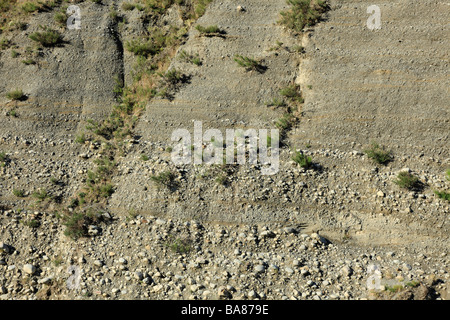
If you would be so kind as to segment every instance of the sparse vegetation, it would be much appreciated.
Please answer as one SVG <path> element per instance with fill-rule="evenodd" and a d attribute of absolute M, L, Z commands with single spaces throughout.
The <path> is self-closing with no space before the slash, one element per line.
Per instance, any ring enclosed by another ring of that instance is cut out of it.
<path fill-rule="evenodd" d="M 34 219 L 29 219 L 31 220 L 22 220 L 23 225 L 27 226 L 31 228 L 36 228 L 40 226 L 40 224 L 38 220 Z"/>
<path fill-rule="evenodd" d="M 437 190 L 433 192 L 438 196 L 438 197 L 442 199 L 450 202 L 450 193 L 446 191 L 437 191 Z M 447 180 L 449 180 L 450 182 L 450 169 L 446 170 Z"/>
<path fill-rule="evenodd" d="M 291 113 L 287 112 L 280 118 L 275 122 L 276 127 L 281 130 L 285 131 L 291 128 L 295 120 L 295 118 Z"/>
<path fill-rule="evenodd" d="M 137 6 L 134 4 L 129 2 L 125 2 L 123 3 L 122 4 L 122 9 L 128 11 L 134 10 L 133 9 Z"/>
<path fill-rule="evenodd" d="M 287 0 L 287 2 L 291 7 L 287 11 L 283 11 L 280 13 L 282 17 L 280 23 L 295 31 L 300 32 L 307 26 L 312 26 L 320 21 L 322 14 L 326 11 L 328 7 L 326 1 L 318 0 Z"/>
<path fill-rule="evenodd" d="M 179 54 L 179 58 L 180 60 L 185 62 L 194 64 L 198 66 L 200 66 L 202 63 L 198 53 L 194 55 L 194 54 L 187 53 L 185 50 L 182 50 Z"/>
<path fill-rule="evenodd" d="M 21 189 L 13 189 L 13 194 L 17 197 L 21 198 L 25 197 L 25 191 Z"/>
<path fill-rule="evenodd" d="M 393 160 L 392 152 L 386 149 L 375 142 L 372 142 L 372 143 L 369 148 L 363 151 L 365 152 L 370 159 L 371 159 L 376 163 L 380 164 L 385 165 L 391 161 Z"/>
<path fill-rule="evenodd" d="M 42 189 L 38 191 L 34 191 L 32 194 L 32 196 L 40 201 L 42 201 L 49 197 L 49 195 L 45 189 Z"/>
<path fill-rule="evenodd" d="M 271 107 L 283 107 L 287 106 L 285 100 L 281 98 L 273 98 L 272 101 L 266 103 L 266 106 Z"/>
<path fill-rule="evenodd" d="M 80 144 L 84 144 L 86 142 L 86 138 L 85 133 L 81 133 L 83 134 L 79 135 L 75 138 L 75 142 Z"/>
<path fill-rule="evenodd" d="M 408 282 L 405 284 L 407 287 L 411 287 L 414 288 L 419 286 L 420 284 L 420 282 L 418 281 L 413 280 L 413 281 Z"/>
<path fill-rule="evenodd" d="M 21 8 L 22 8 L 22 10 L 28 13 L 31 13 L 39 10 L 40 8 L 41 7 L 37 4 L 32 2 L 27 2 L 23 4 Z"/>
<path fill-rule="evenodd" d="M 421 188 L 421 183 L 418 177 L 417 177 L 411 173 L 406 171 L 402 171 L 398 173 L 397 178 L 394 182 L 396 184 L 402 188 L 410 190 L 417 190 Z"/>
<path fill-rule="evenodd" d="M 169 248 L 175 253 L 180 254 L 187 254 L 191 249 L 191 243 L 192 242 L 187 239 L 174 238 L 172 235 L 169 239 L 168 243 L 165 245 Z"/>
<path fill-rule="evenodd" d="M 312 167 L 313 165 L 312 158 L 303 154 L 303 152 L 299 151 L 295 151 L 293 156 L 292 159 L 295 162 L 303 168 L 308 169 Z"/>
<path fill-rule="evenodd" d="M 260 63 L 261 62 L 254 59 L 240 55 L 236 55 L 233 60 L 240 66 L 244 68 L 248 71 L 254 70 L 260 73 L 264 72 L 267 68 Z"/>
<path fill-rule="evenodd" d="M 401 285 L 395 285 L 393 286 L 386 286 L 385 289 L 386 290 L 392 293 L 396 293 L 401 291 L 405 288 Z"/>
<path fill-rule="evenodd" d="M 300 103 L 303 103 L 303 99 L 301 95 L 300 88 L 298 85 L 292 84 L 294 85 L 291 85 L 281 89 L 280 91 L 280 95 L 292 101 L 296 101 Z"/>
<path fill-rule="evenodd" d="M 32 65 L 36 64 L 36 61 L 30 58 L 28 59 L 22 60 L 22 64 L 23 63 L 26 65 Z"/>
<path fill-rule="evenodd" d="M 25 100 L 26 97 L 21 89 L 18 89 L 11 91 L 7 93 L 6 97 L 9 99 L 16 101 L 20 101 Z"/>
<path fill-rule="evenodd" d="M 174 186 L 175 175 L 174 173 L 169 171 L 164 171 L 166 172 L 163 172 L 158 175 L 152 176 L 151 179 L 153 181 L 159 186 L 163 185 L 170 188 Z"/>
<path fill-rule="evenodd" d="M 66 26 L 68 17 L 66 13 L 64 12 L 58 12 L 54 15 L 54 19 L 57 24 L 63 27 L 65 27 Z"/>
<path fill-rule="evenodd" d="M 200 33 L 201 35 L 206 36 L 219 36 L 224 34 L 224 31 L 220 29 L 217 25 L 213 25 L 205 27 L 200 25 L 197 25 L 196 28 Z"/>
<path fill-rule="evenodd" d="M 45 47 L 52 47 L 62 43 L 62 38 L 61 34 L 57 31 L 49 28 L 47 27 L 42 27 L 41 25 L 41 29 L 43 29 L 43 32 L 35 32 L 30 35 L 29 38 L 34 41 L 38 42 Z"/>

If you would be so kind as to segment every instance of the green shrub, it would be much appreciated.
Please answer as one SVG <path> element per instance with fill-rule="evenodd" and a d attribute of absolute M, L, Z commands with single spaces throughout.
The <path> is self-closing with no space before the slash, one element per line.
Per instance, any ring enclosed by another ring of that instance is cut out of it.
<path fill-rule="evenodd" d="M 133 40 L 126 42 L 125 47 L 127 50 L 133 53 L 138 56 L 148 57 L 150 55 L 154 55 L 160 52 L 162 46 L 159 46 L 156 44 L 150 39 L 133 39 Z"/>
<path fill-rule="evenodd" d="M 196 28 L 200 33 L 202 35 L 208 36 L 219 35 L 224 33 L 217 25 L 213 25 L 205 27 L 200 25 L 197 25 Z"/>
<path fill-rule="evenodd" d="M 370 159 L 379 164 L 385 165 L 391 161 L 393 160 L 392 152 L 387 150 L 383 147 L 374 142 L 372 142 L 371 146 L 365 150 L 364 151 Z"/>
<path fill-rule="evenodd" d="M 39 190 L 41 191 L 36 191 L 32 193 L 32 195 L 35 199 L 36 198 L 41 201 L 46 199 L 49 196 L 46 190 L 44 189 Z"/>
<path fill-rule="evenodd" d="M 141 160 L 144 161 L 148 161 L 149 159 L 149 157 L 147 155 L 143 154 L 141 154 Z"/>
<path fill-rule="evenodd" d="M 36 64 L 36 61 L 32 59 L 24 59 L 26 60 L 22 60 L 22 64 L 23 63 L 26 65 L 32 65 Z"/>
<path fill-rule="evenodd" d="M 87 236 L 88 234 L 87 223 L 88 219 L 87 218 L 84 214 L 80 213 L 73 213 L 75 214 L 67 215 L 63 216 L 63 224 L 66 228 L 65 232 L 64 230 L 64 235 L 76 240 L 81 237 Z"/>
<path fill-rule="evenodd" d="M 415 176 L 409 172 L 405 171 L 398 172 L 397 179 L 393 182 L 402 188 L 404 188 L 410 190 L 416 190 L 421 188 L 421 183 L 419 179 Z"/>
<path fill-rule="evenodd" d="M 187 51 L 183 50 L 179 53 L 179 60 L 189 63 L 196 64 L 194 65 L 200 66 L 201 64 L 201 60 L 198 53 L 194 55 L 186 52 Z"/>
<path fill-rule="evenodd" d="M 327 9 L 328 7 L 325 1 L 319 0 L 287 0 L 287 2 L 291 7 L 287 11 L 283 11 L 280 13 L 282 17 L 280 23 L 297 32 L 301 32 L 305 26 L 312 26 L 318 22 L 319 22 L 322 15 Z"/>
<path fill-rule="evenodd" d="M 99 190 L 100 192 L 100 196 L 104 197 L 105 198 L 109 198 L 114 192 L 115 191 L 113 185 L 111 184 L 107 184 L 100 186 Z"/>
<path fill-rule="evenodd" d="M 190 241 L 186 239 L 174 238 L 172 235 L 169 239 L 168 243 L 165 245 L 169 248 L 174 252 L 180 254 L 185 254 L 191 251 L 191 241 Z"/>
<path fill-rule="evenodd" d="M 307 156 L 305 156 L 302 152 L 296 151 L 295 151 L 294 155 L 291 159 L 303 168 L 307 169 L 311 168 L 313 164 L 312 159 L 311 157 Z"/>
<path fill-rule="evenodd" d="M 27 2 L 23 4 L 21 8 L 22 8 L 22 10 L 28 13 L 31 13 L 39 10 L 40 8 L 40 6 L 34 3 L 30 2 Z"/>
<path fill-rule="evenodd" d="M 199 18 L 202 14 L 203 16 L 206 10 L 206 6 L 213 0 L 195 0 L 195 12 Z"/>
<path fill-rule="evenodd" d="M 233 60 L 240 66 L 244 68 L 248 71 L 254 70 L 260 72 L 260 73 L 266 70 L 266 67 L 264 66 L 258 61 L 254 59 L 240 55 L 236 55 Z"/>
<path fill-rule="evenodd" d="M 25 191 L 20 189 L 15 189 L 14 188 L 13 193 L 16 197 L 21 197 L 19 198 L 25 197 Z"/>
<path fill-rule="evenodd" d="M 27 226 L 31 228 L 36 228 L 40 226 L 40 225 L 39 221 L 35 219 L 31 219 L 31 220 L 20 221 L 26 226 Z"/>
<path fill-rule="evenodd" d="M 66 26 L 68 17 L 66 13 L 62 12 L 57 12 L 54 16 L 54 20 L 61 26 Z"/>
<path fill-rule="evenodd" d="M 133 10 L 136 6 L 135 4 L 127 2 L 123 2 L 125 3 L 122 3 L 122 9 L 128 11 L 129 11 Z"/>
<path fill-rule="evenodd" d="M 20 53 L 14 50 L 12 50 L 11 53 L 11 57 L 13 58 L 17 58 L 20 54 Z"/>
<path fill-rule="evenodd" d="M 34 32 L 28 37 L 34 41 L 38 42 L 45 47 L 52 47 L 62 43 L 62 38 L 61 34 L 57 31 L 49 28 L 47 27 L 40 27 L 45 31 L 41 32 Z"/>
<path fill-rule="evenodd" d="M 153 181 L 157 184 L 159 185 L 163 185 L 167 187 L 172 187 L 174 184 L 175 174 L 169 171 L 165 171 L 167 172 L 163 172 L 158 175 L 152 176 L 151 179 Z"/>
<path fill-rule="evenodd" d="M 278 107 L 282 107 L 286 106 L 286 101 L 285 103 L 284 99 L 278 98 L 273 98 L 272 101 L 266 103 L 266 106 L 271 107 L 271 106 Z"/>
<path fill-rule="evenodd" d="M 17 101 L 20 101 L 25 100 L 26 96 L 24 94 L 22 90 L 18 89 L 12 91 L 7 93 L 6 97 L 9 99 Z"/>
<path fill-rule="evenodd" d="M 297 101 L 301 103 L 303 103 L 303 99 L 300 92 L 300 88 L 298 85 L 292 84 L 294 85 L 291 85 L 281 89 L 280 91 L 280 95 L 285 97 L 293 101 Z"/>
<path fill-rule="evenodd" d="M 75 140 L 75 142 L 80 144 L 84 144 L 86 140 L 85 134 L 83 132 L 82 134 L 77 136 Z"/>
<path fill-rule="evenodd" d="M 293 123 L 294 123 L 295 117 L 290 113 L 285 113 L 282 117 L 277 120 L 275 124 L 277 128 L 278 128 L 281 130 L 287 130 L 292 127 Z"/>

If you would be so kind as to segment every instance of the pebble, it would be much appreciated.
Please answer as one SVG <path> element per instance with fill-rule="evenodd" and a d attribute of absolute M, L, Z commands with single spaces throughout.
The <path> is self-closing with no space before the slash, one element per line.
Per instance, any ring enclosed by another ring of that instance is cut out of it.
<path fill-rule="evenodd" d="M 30 264 L 25 264 L 23 267 L 23 271 L 28 274 L 31 275 L 33 275 L 36 271 L 36 267 L 34 265 Z"/>

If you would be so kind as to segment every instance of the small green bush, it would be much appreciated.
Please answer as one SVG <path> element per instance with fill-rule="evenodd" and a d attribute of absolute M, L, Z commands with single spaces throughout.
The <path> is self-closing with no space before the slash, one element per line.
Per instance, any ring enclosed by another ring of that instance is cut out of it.
<path fill-rule="evenodd" d="M 21 8 L 22 8 L 22 10 L 28 13 L 31 13 L 39 10 L 40 8 L 40 6 L 34 3 L 30 2 L 27 2 L 23 4 Z"/>
<path fill-rule="evenodd" d="M 63 216 L 63 224 L 66 228 L 65 232 L 64 230 L 64 235 L 69 237 L 73 239 L 73 240 L 77 240 L 77 239 L 88 235 L 87 224 L 87 218 L 84 214 L 80 213 L 73 213 L 75 214 L 67 215 Z"/>
<path fill-rule="evenodd" d="M 202 35 L 210 36 L 214 35 L 223 34 L 223 32 L 217 25 L 213 25 L 205 27 L 200 25 L 197 25 L 196 28 L 200 33 Z"/>
<path fill-rule="evenodd" d="M 261 73 L 266 70 L 266 67 L 264 66 L 258 61 L 249 57 L 246 57 L 241 55 L 237 55 L 234 57 L 234 61 L 240 66 L 244 68 L 248 71 L 254 70 L 259 72 Z"/>
<path fill-rule="evenodd" d="M 364 151 L 370 159 L 379 164 L 385 165 L 391 161 L 393 160 L 392 152 L 386 149 L 375 142 L 372 142 L 372 143 L 368 149 L 364 150 Z"/>
<path fill-rule="evenodd" d="M 280 13 L 282 17 L 280 23 L 295 31 L 300 32 L 304 29 L 305 26 L 312 26 L 320 21 L 322 14 L 326 11 L 328 7 L 325 1 L 319 0 L 287 0 L 287 3 L 292 6 L 287 11 L 283 11 Z"/>
<path fill-rule="evenodd" d="M 157 45 L 150 39 L 134 39 L 125 43 L 125 48 L 131 52 L 135 54 L 133 55 L 147 57 L 150 55 L 154 55 L 160 52 L 160 51 L 162 47 Z"/>
<path fill-rule="evenodd" d="M 273 98 L 272 101 L 266 103 L 266 106 L 270 107 L 274 106 L 275 107 L 284 107 L 286 106 L 286 102 L 281 98 Z"/>
<path fill-rule="evenodd" d="M 206 6 L 213 0 L 196 0 L 194 1 L 195 5 L 195 12 L 199 18 L 202 14 L 203 16 L 206 10 Z"/>
<path fill-rule="evenodd" d="M 36 61 L 32 59 L 24 59 L 26 60 L 22 60 L 22 64 L 23 63 L 26 65 L 32 65 L 36 64 Z"/>
<path fill-rule="evenodd" d="M 41 32 L 35 32 L 30 35 L 29 38 L 34 41 L 38 42 L 45 47 L 52 47 L 62 43 L 62 38 L 61 34 L 57 31 L 49 28 L 47 27 L 40 27 L 45 31 Z"/>
<path fill-rule="evenodd" d="M 19 198 L 25 197 L 25 191 L 21 189 L 15 189 L 14 188 L 13 193 L 16 197 L 21 197 Z"/>
<path fill-rule="evenodd" d="M 12 91 L 7 93 L 6 97 L 9 99 L 17 101 L 20 101 L 25 100 L 26 96 L 24 94 L 22 90 L 18 89 Z"/>
<path fill-rule="evenodd" d="M 415 190 L 420 189 L 421 184 L 419 178 L 415 176 L 411 173 L 406 171 L 402 171 L 398 173 L 397 178 L 394 182 L 396 184 L 402 188 L 404 188 L 410 190 Z"/>
<path fill-rule="evenodd" d="M 157 184 L 159 185 L 163 185 L 167 187 L 172 187 L 174 184 L 175 174 L 169 171 L 165 171 L 167 172 L 163 172 L 158 175 L 152 176 L 151 179 L 153 181 Z"/>
<path fill-rule="evenodd" d="M 182 50 L 179 55 L 179 60 L 189 63 L 196 64 L 194 65 L 200 66 L 201 64 L 201 60 L 198 53 L 194 55 L 194 54 L 187 53 L 185 50 Z"/>
<path fill-rule="evenodd" d="M 127 2 L 124 2 L 122 5 L 122 9 L 128 11 L 129 11 L 133 10 L 136 6 L 135 4 Z"/>
<path fill-rule="evenodd" d="M 41 201 L 46 199 L 49 196 L 46 190 L 44 189 L 39 190 L 41 191 L 36 191 L 32 193 L 32 195 L 35 199 L 36 198 Z"/>
<path fill-rule="evenodd" d="M 307 156 L 305 156 L 302 152 L 296 151 L 295 151 L 294 155 L 291 159 L 303 168 L 307 169 L 311 168 L 313 164 L 312 159 L 311 157 Z"/>
<path fill-rule="evenodd" d="M 32 228 L 36 228 L 40 226 L 40 225 L 39 221 L 35 219 L 30 219 L 32 220 L 21 221 L 24 225 L 29 227 Z"/>
<path fill-rule="evenodd" d="M 282 117 L 277 120 L 275 124 L 277 128 L 278 128 L 281 130 L 287 130 L 292 127 L 295 117 L 290 113 L 285 113 Z"/>
<path fill-rule="evenodd" d="M 191 251 L 191 241 L 190 241 L 186 239 L 174 238 L 172 235 L 169 239 L 168 243 L 165 245 L 169 248 L 175 253 L 181 254 L 185 254 Z"/>
<path fill-rule="evenodd" d="M 57 12 L 54 16 L 54 20 L 61 26 L 66 26 L 68 17 L 66 13 L 62 12 Z"/>
<path fill-rule="evenodd" d="M 301 103 L 303 103 L 303 99 L 300 92 L 300 88 L 298 85 L 292 84 L 294 85 L 291 85 L 281 89 L 280 91 L 280 95 L 289 99 L 293 101 L 297 101 Z"/>

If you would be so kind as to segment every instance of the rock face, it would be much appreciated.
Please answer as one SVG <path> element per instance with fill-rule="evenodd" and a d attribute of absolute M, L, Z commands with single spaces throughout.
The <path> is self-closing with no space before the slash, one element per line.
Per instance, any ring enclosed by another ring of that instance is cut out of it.
<path fill-rule="evenodd" d="M 30 298 L 187 299 L 413 299 L 448 298 L 449 204 L 433 192 L 450 188 L 444 172 L 450 165 L 448 145 L 448 66 L 445 22 L 450 19 L 446 3 L 432 0 L 408 3 L 398 0 L 380 5 L 382 25 L 378 31 L 366 28 L 368 1 L 331 1 L 324 20 L 298 36 L 277 23 L 280 11 L 288 8 L 285 0 L 212 1 L 205 14 L 188 31 L 169 66 L 183 72 L 188 80 L 169 99 L 153 98 L 136 122 L 132 138 L 124 141 L 111 181 L 115 191 L 109 199 L 88 208 L 97 221 L 85 225 L 86 237 L 74 242 L 64 235 L 65 228 L 55 211 L 67 210 L 73 196 L 79 194 L 87 175 L 105 150 L 105 142 L 75 143 L 75 138 L 83 131 L 88 119 L 102 120 L 109 115 L 114 102 L 115 79 L 132 81 L 136 58 L 123 48 L 125 42 L 141 34 L 155 21 L 144 21 L 141 10 L 123 10 L 123 1 L 102 0 L 102 6 L 89 1 L 79 2 L 82 13 L 82 30 L 61 30 L 64 40 L 60 47 L 39 49 L 35 64 L 27 65 L 21 62 L 32 43 L 28 37 L 41 24 L 54 26 L 53 10 L 29 15 L 27 30 L 14 32 L 14 45 L 0 51 L 0 216 L 0 291 L 2 299 Z M 261 174 L 261 165 L 174 165 L 171 159 L 172 134 L 175 129 L 186 129 L 193 134 L 193 121 L 203 121 L 203 132 L 208 129 L 254 129 L 273 128 L 286 111 L 267 103 L 281 97 L 279 89 L 297 82 L 306 101 L 298 109 L 300 120 L 284 136 L 278 173 L 269 177 Z M 373 140 L 393 151 L 394 159 L 385 166 L 374 164 L 363 151 Z M 401 170 L 416 175 L 423 184 L 421 190 L 403 190 L 393 182 Z M 266 68 L 262 71 L 247 71 L 234 61 L 236 55 L 251 57 Z M 367 282 L 371 264 L 379 265 L 382 289 L 371 291 Z M 176 5 L 163 16 L 163 26 L 182 26 Z M 194 26 L 217 25 L 223 32 L 220 36 L 202 37 Z M 293 161 L 295 149 L 312 158 L 313 168 L 303 169 Z M 5 93 L 22 87 L 27 99 L 10 102 Z M 171 185 L 159 184 L 151 179 L 164 172 L 173 172 Z M 194 64 L 181 59 L 184 53 L 197 54 L 202 63 Z M 36 191 L 46 189 L 52 202 L 38 201 Z M 111 13 L 114 9 L 125 19 L 120 23 Z M 20 59 L 13 58 L 13 50 L 19 51 Z M 23 276 L 32 278 L 25 286 Z M 28 210 L 30 204 L 39 209 Z"/>

